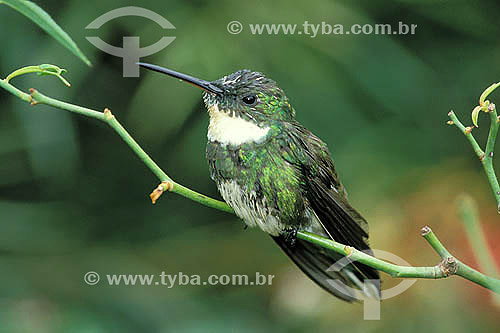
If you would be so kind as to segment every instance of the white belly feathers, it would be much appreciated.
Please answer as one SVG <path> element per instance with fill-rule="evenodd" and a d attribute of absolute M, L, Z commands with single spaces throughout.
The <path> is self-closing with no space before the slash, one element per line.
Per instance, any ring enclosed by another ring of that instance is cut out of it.
<path fill-rule="evenodd" d="M 264 139 L 267 135 L 270 129 L 269 127 L 262 128 L 251 122 L 238 117 L 232 117 L 218 109 L 217 104 L 209 108 L 210 120 L 207 137 L 211 141 L 217 141 L 223 144 L 240 145 L 249 142 L 258 142 Z"/>

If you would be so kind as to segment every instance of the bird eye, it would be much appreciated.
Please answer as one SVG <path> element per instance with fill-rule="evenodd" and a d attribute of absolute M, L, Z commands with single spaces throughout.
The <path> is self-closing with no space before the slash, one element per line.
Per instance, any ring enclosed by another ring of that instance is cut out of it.
<path fill-rule="evenodd" d="M 257 99 L 255 95 L 246 95 L 248 96 L 244 96 L 242 99 L 243 102 L 248 105 L 254 105 L 256 103 Z"/>

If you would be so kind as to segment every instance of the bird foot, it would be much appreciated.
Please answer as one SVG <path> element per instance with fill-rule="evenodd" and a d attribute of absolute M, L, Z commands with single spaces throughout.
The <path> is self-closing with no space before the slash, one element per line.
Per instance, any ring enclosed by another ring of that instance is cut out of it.
<path fill-rule="evenodd" d="M 294 247 L 296 243 L 297 237 L 297 232 L 298 232 L 297 228 L 293 227 L 289 227 L 284 230 L 283 237 L 285 241 L 289 246 Z"/>

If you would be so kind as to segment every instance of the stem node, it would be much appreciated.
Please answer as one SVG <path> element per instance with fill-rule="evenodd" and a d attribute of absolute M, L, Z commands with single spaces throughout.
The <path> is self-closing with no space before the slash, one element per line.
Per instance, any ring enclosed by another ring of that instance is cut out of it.
<path fill-rule="evenodd" d="M 457 273 L 458 269 L 458 264 L 457 260 L 453 257 L 449 257 L 445 258 L 440 262 L 439 267 L 444 276 L 444 277 L 448 277 Z"/>
<path fill-rule="evenodd" d="M 425 237 L 427 235 L 432 231 L 430 227 L 429 226 L 425 226 L 421 228 L 421 235 Z"/>
<path fill-rule="evenodd" d="M 114 118 L 114 116 L 109 108 L 105 108 L 103 113 L 106 121 L 108 121 Z"/>
<path fill-rule="evenodd" d="M 163 181 L 162 183 L 158 185 L 156 189 L 150 194 L 150 197 L 152 201 L 152 204 L 155 204 L 156 202 L 161 196 L 165 191 L 170 191 L 172 190 L 174 186 L 173 182 L 169 181 Z"/>

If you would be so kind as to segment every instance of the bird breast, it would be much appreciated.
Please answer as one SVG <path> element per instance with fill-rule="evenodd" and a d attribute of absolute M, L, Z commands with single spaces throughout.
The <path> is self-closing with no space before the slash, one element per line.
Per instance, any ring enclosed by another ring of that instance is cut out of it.
<path fill-rule="evenodd" d="M 220 111 L 217 105 L 213 105 L 209 109 L 210 120 L 207 134 L 208 140 L 213 142 L 216 141 L 224 144 L 228 144 L 237 146 L 249 142 L 262 142 L 266 137 L 270 129 L 269 127 L 262 128 L 252 122 L 236 116 L 231 116 L 227 113 Z"/>

